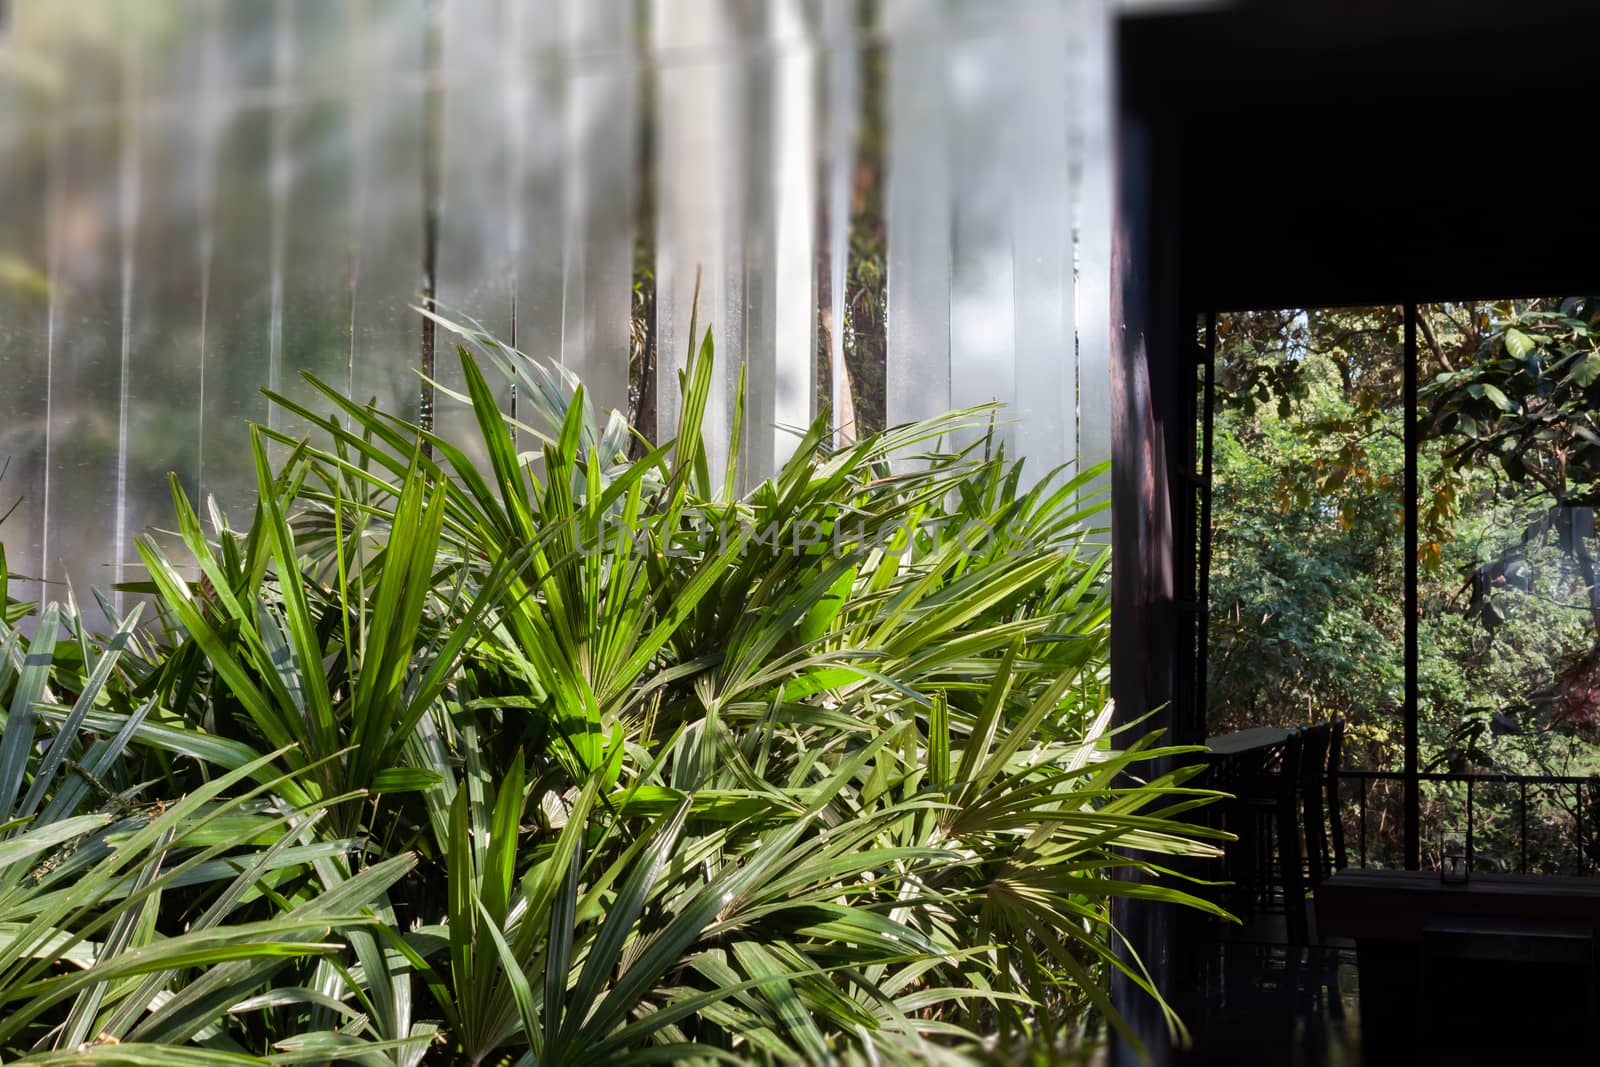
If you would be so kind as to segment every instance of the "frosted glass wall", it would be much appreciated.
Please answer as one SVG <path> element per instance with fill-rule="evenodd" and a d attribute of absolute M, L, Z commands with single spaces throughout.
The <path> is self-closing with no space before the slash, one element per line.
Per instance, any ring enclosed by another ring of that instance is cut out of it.
<path fill-rule="evenodd" d="M 304 427 L 261 395 L 262 386 L 304 398 L 302 370 L 446 432 L 470 432 L 470 417 L 418 378 L 431 343 L 412 305 L 430 295 L 533 355 L 572 367 L 599 403 L 669 437 L 697 277 L 699 322 L 713 333 L 721 371 L 706 429 L 723 440 L 731 427 L 740 362 L 748 368 L 739 484 L 753 486 L 788 456 L 797 428 L 832 401 L 842 436 L 976 402 L 1004 402 L 1000 438 L 1039 475 L 1059 464 L 1109 455 L 1107 17 L 1101 5 L 1063 0 L 540 0 L 12 0 L 0 25 L 0 478 L 0 535 L 23 596 L 70 579 L 80 594 L 132 575 L 132 536 L 168 518 L 166 472 L 242 521 L 252 485 L 244 420 L 295 433 Z M 444 336 L 431 342 L 436 378 L 453 389 L 461 378 Z"/>

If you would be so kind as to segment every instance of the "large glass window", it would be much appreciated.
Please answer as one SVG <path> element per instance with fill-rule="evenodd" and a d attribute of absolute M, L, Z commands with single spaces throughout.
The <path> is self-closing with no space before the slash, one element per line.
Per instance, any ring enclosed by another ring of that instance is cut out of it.
<path fill-rule="evenodd" d="M 1587 870 L 1581 822 L 1600 741 L 1600 599 L 1595 577 L 1600 549 L 1593 506 L 1600 481 L 1600 355 L 1596 348 L 1594 304 L 1579 298 L 1435 304 L 1418 308 L 1418 355 L 1421 413 L 1419 459 L 1419 733 L 1422 770 L 1465 778 L 1423 782 L 1422 839 L 1424 854 L 1452 827 L 1465 832 L 1468 787 L 1474 791 L 1472 819 L 1474 867 L 1574 873 Z"/>
<path fill-rule="evenodd" d="M 1591 298 L 1442 303 L 1409 308 L 1413 331 L 1407 344 L 1408 308 L 1394 307 L 1267 311 L 1218 315 L 1212 359 L 1210 525 L 1204 698 L 1208 734 L 1344 718 L 1345 826 L 1358 861 L 1384 866 L 1407 862 L 1407 790 L 1415 790 L 1416 861 L 1432 868 L 1447 835 L 1467 835 L 1474 867 L 1488 870 L 1581 873 L 1593 870 L 1598 832 L 1591 777 L 1600 769 L 1600 428 L 1600 304 Z M 1416 423 L 1406 432 L 1407 373 L 1417 384 Z M 1415 567 L 1406 566 L 1407 519 L 1416 525 Z M 1415 728 L 1415 762 L 1407 765 L 1407 726 Z"/>
<path fill-rule="evenodd" d="M 1207 669 L 1207 733 L 1212 736 L 1257 726 L 1298 726 L 1342 717 L 1346 722 L 1345 764 L 1398 772 L 1402 765 L 1403 645 L 1403 483 L 1402 308 L 1287 310 L 1225 314 L 1217 317 L 1212 420 L 1212 492 Z M 1365 782 L 1372 855 L 1399 858 L 1401 807 L 1398 781 Z M 1355 844 L 1361 828 L 1352 821 L 1350 839 Z"/>

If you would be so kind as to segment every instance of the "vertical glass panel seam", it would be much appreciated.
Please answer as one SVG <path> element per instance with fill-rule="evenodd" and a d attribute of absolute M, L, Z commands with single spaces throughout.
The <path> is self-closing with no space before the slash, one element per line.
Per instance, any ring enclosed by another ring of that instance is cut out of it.
<path fill-rule="evenodd" d="M 1417 513 L 1418 499 L 1418 429 L 1417 304 L 1407 303 L 1404 307 L 1403 403 L 1404 417 L 1404 622 L 1404 835 L 1406 868 L 1414 870 L 1420 866 L 1420 789 L 1418 777 L 1418 568 L 1417 564 L 1418 542 Z"/>

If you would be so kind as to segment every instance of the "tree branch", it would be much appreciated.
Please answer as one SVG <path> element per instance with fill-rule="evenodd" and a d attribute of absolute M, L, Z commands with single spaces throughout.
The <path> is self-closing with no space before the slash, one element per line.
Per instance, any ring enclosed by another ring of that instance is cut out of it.
<path fill-rule="evenodd" d="M 1426 315 L 1419 313 L 1416 318 L 1420 330 L 1438 362 L 1447 372 L 1454 373 L 1457 369 L 1446 355 Z"/>

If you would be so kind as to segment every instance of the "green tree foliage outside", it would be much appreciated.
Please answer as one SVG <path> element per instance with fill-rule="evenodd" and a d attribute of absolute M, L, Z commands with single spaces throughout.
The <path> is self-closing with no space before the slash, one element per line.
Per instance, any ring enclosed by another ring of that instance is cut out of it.
<path fill-rule="evenodd" d="M 1424 771 L 1588 776 L 1595 771 L 1600 722 L 1600 595 L 1595 584 L 1595 488 L 1600 479 L 1599 365 L 1594 301 L 1566 299 L 1428 305 L 1419 309 L 1419 728 Z M 1214 442 L 1215 486 L 1208 695 L 1212 732 L 1264 723 L 1291 725 L 1341 715 L 1348 723 L 1346 766 L 1399 770 L 1403 689 L 1403 509 L 1402 310 L 1396 307 L 1233 314 L 1219 317 Z M 1576 870 L 1576 822 L 1590 798 L 1571 788 L 1533 791 L 1528 802 L 1530 867 Z M 1517 869 L 1522 798 L 1510 786 L 1488 786 L 1475 795 L 1476 863 Z M 1399 789 L 1369 786 L 1368 833 L 1378 860 L 1398 857 Z M 1464 826 L 1464 789 L 1439 783 L 1424 788 L 1425 852 L 1445 829 Z"/>

